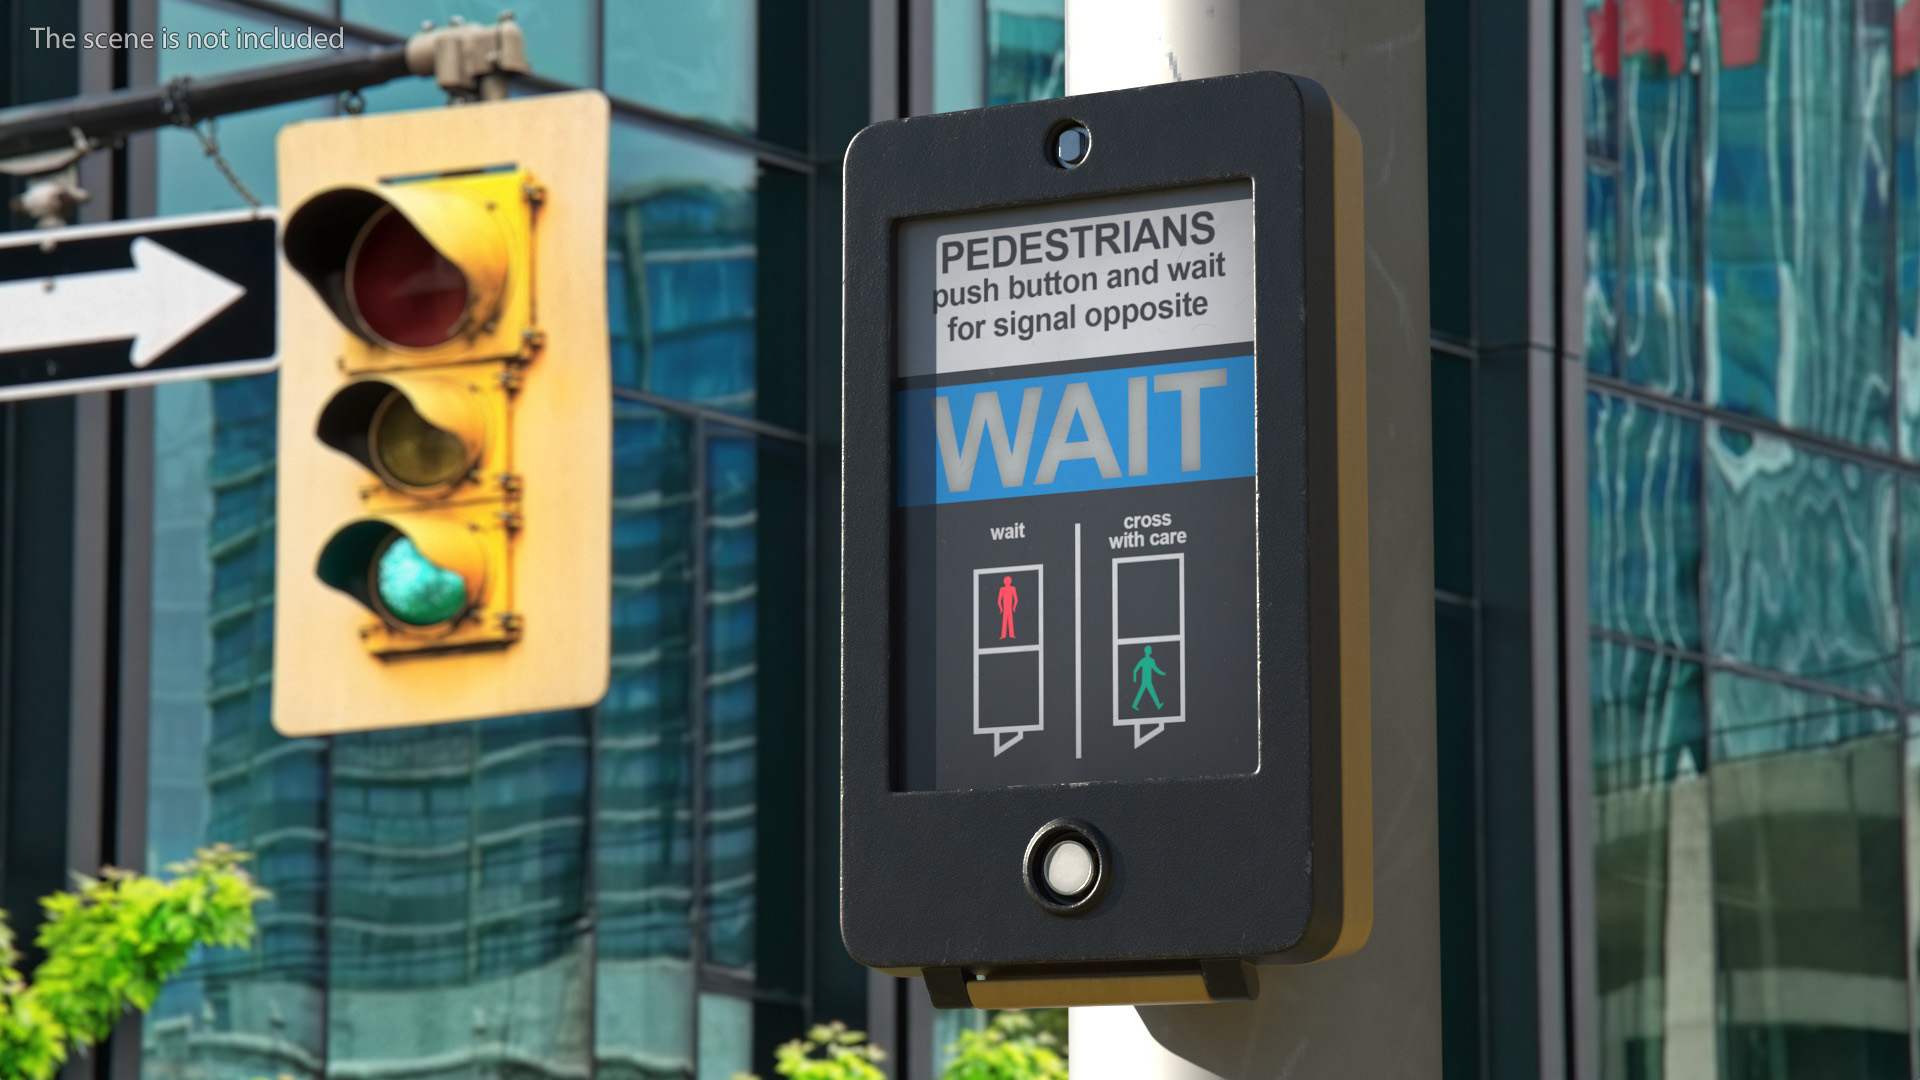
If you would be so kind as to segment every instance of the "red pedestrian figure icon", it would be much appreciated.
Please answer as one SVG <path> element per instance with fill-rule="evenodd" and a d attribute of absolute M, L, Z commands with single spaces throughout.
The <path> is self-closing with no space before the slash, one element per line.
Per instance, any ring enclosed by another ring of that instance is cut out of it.
<path fill-rule="evenodd" d="M 1018 594 L 1010 576 L 1005 576 L 1001 587 L 998 591 L 996 604 L 1001 616 L 1000 640 L 1016 638 L 1013 620 L 1014 614 L 1019 602 Z"/>

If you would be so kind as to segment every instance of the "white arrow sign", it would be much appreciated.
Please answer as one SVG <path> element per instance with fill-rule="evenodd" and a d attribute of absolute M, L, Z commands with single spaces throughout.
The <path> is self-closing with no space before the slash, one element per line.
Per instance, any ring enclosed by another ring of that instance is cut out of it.
<path fill-rule="evenodd" d="M 46 278 L 0 282 L 0 353 L 132 339 L 131 364 L 143 369 L 247 293 L 243 287 L 143 236 L 131 241 L 132 268 L 79 273 Z"/>

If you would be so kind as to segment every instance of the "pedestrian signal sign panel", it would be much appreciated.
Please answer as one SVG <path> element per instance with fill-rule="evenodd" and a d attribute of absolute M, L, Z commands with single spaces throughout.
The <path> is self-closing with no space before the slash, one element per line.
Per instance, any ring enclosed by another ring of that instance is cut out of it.
<path fill-rule="evenodd" d="M 1255 648 L 1255 389 L 1252 186 L 1242 182 L 917 221 L 900 230 L 901 329 L 894 404 L 896 541 L 905 609 L 937 614 L 905 622 L 898 656 L 904 789 L 942 789 L 1253 773 L 1259 766 Z"/>
<path fill-rule="evenodd" d="M 1257 964 L 1317 962 L 1359 948 L 1371 923 L 1368 575 L 1366 370 L 1358 140 L 1326 94 L 1308 80 L 1258 73 L 881 123 L 855 138 L 846 160 L 842 497 L 842 932 L 853 957 L 888 974 L 923 977 L 935 1006 L 982 1008 L 1235 1000 L 1258 992 Z"/>

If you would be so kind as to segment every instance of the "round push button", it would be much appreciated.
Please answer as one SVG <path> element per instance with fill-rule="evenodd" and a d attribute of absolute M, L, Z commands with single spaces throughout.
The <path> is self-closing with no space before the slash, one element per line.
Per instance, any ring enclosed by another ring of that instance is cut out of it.
<path fill-rule="evenodd" d="M 1095 868 L 1094 855 L 1085 844 L 1075 839 L 1068 838 L 1056 842 L 1047 852 L 1044 858 L 1044 877 L 1049 888 L 1063 897 L 1077 897 L 1086 891 L 1093 883 Z"/>
<path fill-rule="evenodd" d="M 1034 902 L 1053 915 L 1072 917 L 1086 913 L 1101 903 L 1111 884 L 1114 868 L 1113 858 L 1105 839 L 1090 823 L 1074 819 L 1061 818 L 1047 823 L 1034 833 L 1026 847 L 1023 860 L 1024 885 Z"/>

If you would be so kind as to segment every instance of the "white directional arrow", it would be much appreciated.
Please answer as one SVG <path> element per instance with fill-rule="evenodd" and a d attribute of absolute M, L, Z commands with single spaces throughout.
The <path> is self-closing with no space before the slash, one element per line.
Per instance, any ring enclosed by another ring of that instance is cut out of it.
<path fill-rule="evenodd" d="M 245 288 L 143 236 L 131 241 L 133 267 L 44 278 L 0 282 L 0 353 L 131 339 L 131 364 L 142 369 L 246 294 Z"/>

